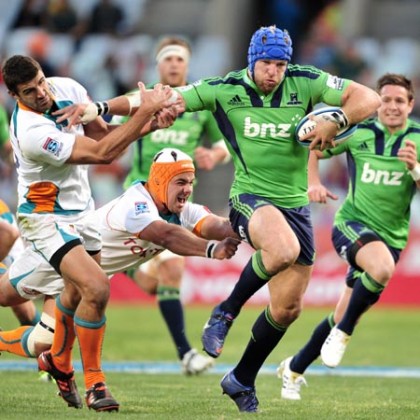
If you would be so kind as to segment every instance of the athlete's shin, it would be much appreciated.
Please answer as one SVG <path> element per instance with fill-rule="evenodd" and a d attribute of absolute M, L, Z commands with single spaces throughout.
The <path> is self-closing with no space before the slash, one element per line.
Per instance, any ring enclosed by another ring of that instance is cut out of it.
<path fill-rule="evenodd" d="M 88 389 L 96 383 L 105 382 L 105 377 L 101 367 L 101 355 L 106 323 L 106 319 L 104 316 L 99 322 L 93 322 L 84 320 L 76 316 L 74 320 L 75 329 L 79 343 L 84 375 L 86 389 Z"/>

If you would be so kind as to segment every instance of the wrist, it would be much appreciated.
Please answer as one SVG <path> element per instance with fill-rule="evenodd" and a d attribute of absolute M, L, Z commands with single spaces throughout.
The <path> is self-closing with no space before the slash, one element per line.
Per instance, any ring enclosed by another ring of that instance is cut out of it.
<path fill-rule="evenodd" d="M 209 241 L 208 241 L 206 249 L 206 257 L 209 258 L 214 258 L 214 254 L 215 250 L 216 247 L 218 242 L 213 240 Z"/>
<path fill-rule="evenodd" d="M 341 130 L 349 126 L 349 121 L 344 111 L 341 108 L 336 111 L 332 112 L 331 115 L 325 116 L 323 116 L 323 118 L 336 124 L 338 130 Z"/>
<path fill-rule="evenodd" d="M 416 182 L 420 180 L 420 165 L 418 162 L 411 171 L 410 169 L 409 172 L 414 181 L 416 181 Z"/>
<path fill-rule="evenodd" d="M 126 97 L 128 101 L 129 105 L 129 114 L 127 115 L 131 115 L 132 109 L 136 107 L 136 108 L 140 107 L 142 100 L 141 102 L 141 97 L 139 92 L 134 92 L 136 93 L 127 94 Z"/>
<path fill-rule="evenodd" d="M 84 110 L 83 113 L 80 118 L 82 124 L 85 125 L 96 119 L 98 115 L 98 109 L 96 105 L 97 104 L 92 102 L 88 104 Z"/>
<path fill-rule="evenodd" d="M 107 114 L 109 111 L 109 105 L 107 101 L 99 101 L 94 103 L 97 109 L 97 115 L 99 116 Z"/>

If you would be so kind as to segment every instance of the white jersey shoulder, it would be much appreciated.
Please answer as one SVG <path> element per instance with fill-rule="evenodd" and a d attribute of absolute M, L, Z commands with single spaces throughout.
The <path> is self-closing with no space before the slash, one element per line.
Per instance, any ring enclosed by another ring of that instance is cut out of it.
<path fill-rule="evenodd" d="M 87 166 L 83 165 L 70 165 L 66 163 L 72 152 L 76 136 L 85 134 L 81 124 L 68 128 L 66 123 L 58 124 L 55 117 L 47 113 L 37 113 L 18 101 L 12 116 L 10 127 L 10 137 L 15 157 L 18 175 L 18 213 L 51 213 L 66 214 L 70 212 L 83 211 L 91 206 L 91 193 L 88 181 Z M 46 79 L 54 98 L 55 105 L 59 108 L 75 103 L 90 102 L 87 92 L 81 85 L 70 78 L 53 78 Z"/>

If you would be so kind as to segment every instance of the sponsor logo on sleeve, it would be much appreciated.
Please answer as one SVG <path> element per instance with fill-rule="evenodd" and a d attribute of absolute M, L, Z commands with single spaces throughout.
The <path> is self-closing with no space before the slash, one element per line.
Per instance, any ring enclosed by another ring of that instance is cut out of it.
<path fill-rule="evenodd" d="M 43 149 L 52 154 L 58 157 L 63 147 L 63 143 L 49 137 L 48 137 L 44 144 L 43 145 Z"/>
<path fill-rule="evenodd" d="M 342 90 L 343 89 L 344 81 L 343 79 L 336 77 L 338 76 L 329 75 L 326 83 L 328 87 L 338 90 Z"/>
<path fill-rule="evenodd" d="M 147 202 L 135 202 L 135 215 L 137 215 L 150 212 Z"/>

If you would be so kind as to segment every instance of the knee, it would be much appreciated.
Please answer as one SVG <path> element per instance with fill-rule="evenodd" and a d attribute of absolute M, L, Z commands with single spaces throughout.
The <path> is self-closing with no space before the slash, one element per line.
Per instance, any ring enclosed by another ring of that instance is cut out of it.
<path fill-rule="evenodd" d="M 392 260 L 392 262 L 379 264 L 375 265 L 371 270 L 367 270 L 368 274 L 379 283 L 385 286 L 388 283 L 392 276 L 395 270 L 395 265 Z"/>
<path fill-rule="evenodd" d="M 81 298 L 89 303 L 94 306 L 102 307 L 106 306 L 110 296 L 110 283 L 107 277 L 105 276 L 95 281 L 86 282 L 81 292 Z"/>
<path fill-rule="evenodd" d="M 52 345 L 55 325 L 55 319 L 47 314 L 43 313 L 41 317 L 42 324 L 38 322 L 34 328 L 30 332 L 27 338 L 27 350 L 31 357 L 37 357 L 44 351 L 50 349 L 51 345 Z"/>
<path fill-rule="evenodd" d="M 283 249 L 274 253 L 273 252 L 268 254 L 267 262 L 264 261 L 264 265 L 267 271 L 273 275 L 274 275 L 286 269 L 294 264 L 299 254 L 299 248 L 295 250 L 294 246 L 289 248 Z"/>
<path fill-rule="evenodd" d="M 279 305 L 274 305 L 270 304 L 270 311 L 274 321 L 280 325 L 287 327 L 293 323 L 300 315 L 302 309 L 300 305 L 295 305 L 288 307 L 283 307 Z"/>
<path fill-rule="evenodd" d="M 182 277 L 184 272 L 185 265 L 184 263 L 184 259 L 178 258 L 172 258 L 161 263 L 158 268 L 158 272 L 159 286 L 173 287 L 178 288 L 181 286 Z"/>

